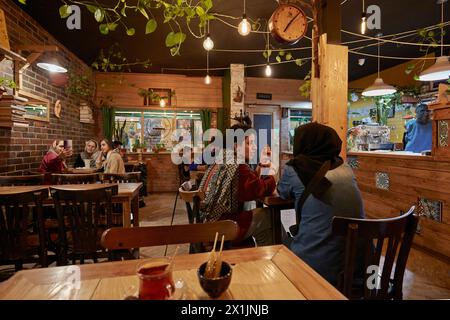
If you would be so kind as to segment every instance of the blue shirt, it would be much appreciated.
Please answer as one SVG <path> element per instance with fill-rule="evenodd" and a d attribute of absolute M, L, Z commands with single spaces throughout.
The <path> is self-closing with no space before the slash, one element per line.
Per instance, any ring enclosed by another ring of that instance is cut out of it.
<path fill-rule="evenodd" d="M 407 122 L 406 127 L 406 141 L 405 151 L 408 151 L 416 153 L 420 153 L 423 151 L 432 149 L 432 122 L 430 121 L 426 124 L 421 124 L 416 121 L 416 118 Z"/>
<path fill-rule="evenodd" d="M 339 216 L 358 218 L 364 218 L 363 203 L 352 170 L 348 165 L 344 164 L 337 168 L 328 172 L 326 176 L 333 184 L 323 197 L 323 201 L 316 199 L 312 194 L 308 197 L 303 206 L 298 233 L 291 242 L 290 249 L 323 277 L 333 285 L 337 285 L 338 274 L 343 271 L 345 252 L 344 240 L 332 234 L 332 217 Z M 278 193 L 283 199 L 293 198 L 296 202 L 296 211 L 299 216 L 298 201 L 305 188 L 293 167 L 286 165 L 278 186 Z"/>

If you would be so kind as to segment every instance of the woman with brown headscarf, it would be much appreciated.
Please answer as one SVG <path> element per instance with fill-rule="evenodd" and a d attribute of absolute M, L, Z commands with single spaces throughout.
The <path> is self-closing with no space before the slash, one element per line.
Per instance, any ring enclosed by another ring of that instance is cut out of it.
<path fill-rule="evenodd" d="M 296 202 L 296 211 L 298 223 L 297 230 L 290 244 L 290 249 L 332 284 L 336 286 L 338 274 L 343 270 L 344 256 L 344 244 L 342 239 L 332 235 L 332 217 L 341 216 L 357 218 L 364 218 L 363 206 L 359 190 L 351 168 L 345 164 L 340 156 L 342 142 L 334 129 L 317 123 L 311 123 L 296 128 L 294 140 L 294 159 L 288 162 L 278 185 L 278 192 L 282 198 L 294 198 Z"/>

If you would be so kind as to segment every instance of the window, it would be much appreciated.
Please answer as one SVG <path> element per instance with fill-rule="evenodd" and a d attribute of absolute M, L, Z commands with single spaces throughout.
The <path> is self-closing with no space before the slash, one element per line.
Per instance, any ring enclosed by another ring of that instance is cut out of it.
<path fill-rule="evenodd" d="M 122 142 L 127 149 L 131 149 L 139 138 L 139 143 L 149 150 L 156 148 L 163 148 L 170 150 L 178 141 L 175 135 L 175 129 L 185 129 L 191 138 L 190 143 L 197 142 L 196 147 L 201 147 L 203 144 L 201 140 L 203 132 L 200 114 L 192 111 L 155 110 L 143 111 L 131 111 L 121 110 L 116 112 L 115 121 L 116 119 L 116 131 L 121 129 L 126 120 Z"/>
<path fill-rule="evenodd" d="M 311 122 L 312 120 L 312 111 L 310 110 L 298 109 L 290 109 L 289 124 L 289 150 L 293 151 L 293 146 L 295 129 L 300 126 Z"/>

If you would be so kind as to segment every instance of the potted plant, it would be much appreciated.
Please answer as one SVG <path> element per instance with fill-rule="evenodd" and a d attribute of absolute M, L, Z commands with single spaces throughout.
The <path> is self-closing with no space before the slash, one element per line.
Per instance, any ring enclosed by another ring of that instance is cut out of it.
<path fill-rule="evenodd" d="M 139 139 L 136 139 L 133 145 L 133 152 L 136 152 L 141 153 L 142 151 L 141 144 Z"/>
<path fill-rule="evenodd" d="M 13 90 L 17 88 L 17 86 L 15 82 L 5 77 L 0 77 L 0 99 L 2 98 L 3 94 L 7 93 L 12 95 L 13 94 Z"/>

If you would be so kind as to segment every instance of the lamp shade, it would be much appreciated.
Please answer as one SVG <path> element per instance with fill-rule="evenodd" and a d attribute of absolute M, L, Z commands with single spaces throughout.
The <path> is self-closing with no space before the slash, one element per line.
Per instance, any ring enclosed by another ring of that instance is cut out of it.
<path fill-rule="evenodd" d="M 369 87 L 365 89 L 362 93 L 363 96 L 370 97 L 382 96 L 392 94 L 396 92 L 397 91 L 395 87 L 388 85 L 383 82 L 382 78 L 377 78 L 373 84 Z"/>
<path fill-rule="evenodd" d="M 421 81 L 432 81 L 445 80 L 449 78 L 450 76 L 450 66 L 449 57 L 447 56 L 440 56 L 442 57 L 438 57 L 434 65 L 433 65 L 424 71 L 420 74 L 419 79 Z"/>
<path fill-rule="evenodd" d="M 37 63 L 37 66 L 42 69 L 46 70 L 50 72 L 62 73 L 66 73 L 67 71 L 67 69 L 55 63 L 46 63 L 40 62 L 42 63 Z"/>

